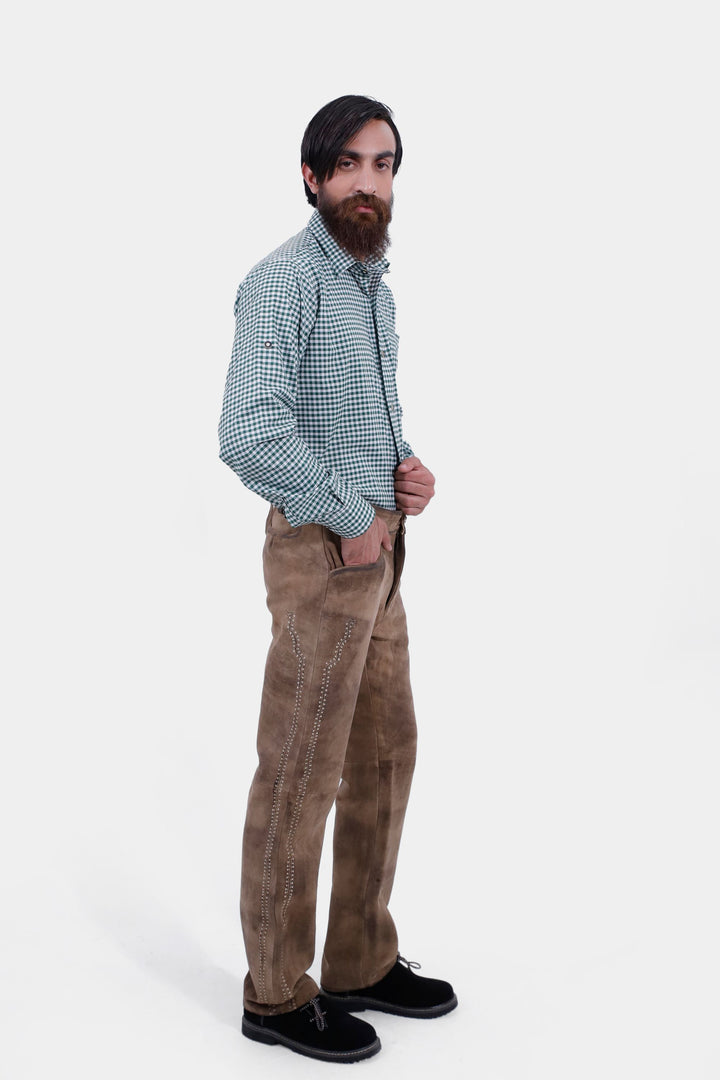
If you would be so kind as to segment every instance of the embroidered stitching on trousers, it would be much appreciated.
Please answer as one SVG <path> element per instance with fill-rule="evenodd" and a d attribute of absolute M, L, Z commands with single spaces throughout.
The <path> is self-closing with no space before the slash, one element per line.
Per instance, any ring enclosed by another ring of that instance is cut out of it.
<path fill-rule="evenodd" d="M 272 854 L 278 827 L 280 796 L 284 786 L 288 760 L 291 747 L 297 732 L 304 682 L 306 659 L 300 648 L 299 639 L 295 629 L 295 613 L 288 613 L 287 628 L 292 642 L 293 652 L 298 661 L 295 700 L 289 732 L 282 749 L 278 770 L 273 787 L 273 795 L 269 825 L 264 857 L 260 907 L 261 911 L 261 920 L 259 932 L 259 978 L 258 993 L 260 1001 L 267 1003 L 266 971 L 267 955 L 267 939 L 270 915 L 270 882 L 272 867 Z M 292 996 L 289 990 L 288 998 Z"/>
<path fill-rule="evenodd" d="M 355 619 L 348 619 L 343 637 L 337 642 L 332 656 L 324 665 L 318 704 L 306 753 L 303 772 L 298 789 L 298 795 L 295 805 L 288 834 L 286 847 L 287 853 L 284 898 L 281 913 L 282 926 L 286 926 L 288 910 L 293 896 L 294 886 L 294 869 L 295 861 L 294 842 L 303 802 L 312 770 L 313 759 L 326 706 L 332 669 L 337 665 L 355 624 Z M 292 992 L 287 983 L 284 970 L 284 942 L 283 940 L 281 970 L 281 980 L 284 992 L 289 1000 Z"/>

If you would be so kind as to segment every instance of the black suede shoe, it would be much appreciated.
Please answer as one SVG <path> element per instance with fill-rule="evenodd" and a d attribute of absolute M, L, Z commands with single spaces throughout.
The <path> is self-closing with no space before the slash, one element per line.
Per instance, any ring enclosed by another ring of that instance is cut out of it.
<path fill-rule="evenodd" d="M 353 1062 L 371 1057 L 380 1051 L 381 1045 L 373 1026 L 352 1016 L 343 1008 L 339 1008 L 322 996 L 314 997 L 307 1005 L 283 1014 L 268 1016 L 243 1011 L 242 1031 L 245 1036 L 256 1041 L 268 1044 L 281 1044 L 298 1053 L 321 1060 L 343 1062 Z"/>
<path fill-rule="evenodd" d="M 451 985 L 444 981 L 417 976 L 412 969 L 421 967 L 398 956 L 395 965 L 379 982 L 367 988 L 339 993 L 323 990 L 324 996 L 352 1012 L 370 1009 L 403 1016 L 421 1018 L 434 1018 L 452 1011 L 459 1003 Z"/>

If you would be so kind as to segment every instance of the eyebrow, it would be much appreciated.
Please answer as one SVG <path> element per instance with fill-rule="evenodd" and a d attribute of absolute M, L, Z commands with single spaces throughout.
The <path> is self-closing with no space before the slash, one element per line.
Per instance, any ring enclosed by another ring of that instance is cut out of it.
<path fill-rule="evenodd" d="M 347 157 L 356 160 L 360 160 L 363 155 L 357 152 L 349 150 L 343 150 L 339 156 L 342 157 Z M 385 158 L 395 158 L 395 152 L 388 150 L 374 155 L 374 160 L 379 160 Z"/>

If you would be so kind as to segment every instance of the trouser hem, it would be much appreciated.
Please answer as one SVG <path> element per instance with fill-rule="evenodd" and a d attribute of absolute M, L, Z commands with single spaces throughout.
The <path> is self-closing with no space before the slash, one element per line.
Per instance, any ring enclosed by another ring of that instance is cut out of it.
<path fill-rule="evenodd" d="M 254 1001 L 245 994 L 244 999 L 244 1008 L 250 1013 L 261 1016 L 269 1016 L 280 1015 L 300 1009 L 320 993 L 320 989 L 315 981 L 310 976 L 305 975 L 300 982 L 299 987 L 292 999 L 276 1004 L 262 1003 Z"/>
<path fill-rule="evenodd" d="M 331 985 L 323 979 L 321 986 L 321 990 L 329 993 L 340 994 L 350 993 L 371 988 L 383 979 L 392 969 L 397 961 L 397 953 L 390 963 L 379 969 L 380 973 L 371 985 L 361 987 L 350 985 L 335 984 Z"/>

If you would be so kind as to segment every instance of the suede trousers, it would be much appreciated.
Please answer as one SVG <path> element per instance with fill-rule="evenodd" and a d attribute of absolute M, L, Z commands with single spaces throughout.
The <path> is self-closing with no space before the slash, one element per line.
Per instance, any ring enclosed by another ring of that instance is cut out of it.
<path fill-rule="evenodd" d="M 338 537 L 320 524 L 292 527 L 277 508 L 268 514 L 263 562 L 273 632 L 265 672 L 257 745 L 259 762 L 250 790 L 243 842 L 241 917 L 249 968 L 245 983 L 245 1008 L 268 1016 L 304 1006 L 320 990 L 307 972 L 314 959 L 317 879 L 327 816 L 335 803 L 332 889 L 328 927 L 320 979 L 327 990 L 344 992 L 377 983 L 395 963 L 398 950 L 397 933 L 388 907 L 415 760 L 416 730 L 410 681 L 406 620 L 399 589 L 404 553 L 404 518 L 401 513 L 378 509 L 394 540 L 392 553 L 383 549 L 376 564 L 343 567 Z"/>

